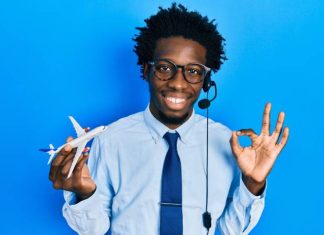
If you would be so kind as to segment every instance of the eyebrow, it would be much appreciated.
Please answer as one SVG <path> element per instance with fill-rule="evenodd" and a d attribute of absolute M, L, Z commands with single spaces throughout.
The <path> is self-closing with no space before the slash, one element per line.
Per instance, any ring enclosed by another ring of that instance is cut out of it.
<path fill-rule="evenodd" d="M 166 57 L 162 57 L 160 58 L 153 58 L 153 61 L 162 60 L 167 60 L 175 64 L 176 65 L 185 66 L 183 65 L 194 64 L 198 64 L 207 66 L 203 63 L 199 62 L 191 62 L 184 64 L 179 64 L 173 61 L 173 60 Z"/>

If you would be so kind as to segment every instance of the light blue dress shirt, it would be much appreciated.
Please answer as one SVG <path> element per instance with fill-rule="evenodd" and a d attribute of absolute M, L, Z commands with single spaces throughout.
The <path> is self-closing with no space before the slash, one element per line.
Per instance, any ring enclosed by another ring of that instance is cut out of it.
<path fill-rule="evenodd" d="M 97 185 L 95 193 L 89 198 L 75 204 L 75 194 L 65 191 L 64 196 L 66 202 L 63 207 L 63 214 L 71 228 L 81 234 L 97 235 L 104 234 L 110 229 L 112 235 L 159 235 L 159 221 L 161 178 L 164 159 L 168 150 L 168 146 L 163 136 L 169 129 L 155 118 L 147 107 L 144 112 L 140 112 L 119 120 L 109 125 L 107 130 L 93 141 L 88 164 L 91 175 Z M 231 136 L 231 131 L 221 124 L 210 120 L 209 127 L 209 194 L 208 209 L 212 216 L 212 226 L 209 234 L 214 234 L 216 230 L 223 234 L 233 235 L 248 234 L 258 221 L 264 208 L 264 193 L 260 196 L 255 196 L 249 192 L 242 181 L 240 172 L 231 151 L 229 140 Z M 177 147 L 181 163 L 182 173 L 183 235 L 206 235 L 206 230 L 203 225 L 202 215 L 205 210 L 206 192 L 206 118 L 193 113 L 190 118 L 182 125 L 176 129 L 180 136 Z"/>

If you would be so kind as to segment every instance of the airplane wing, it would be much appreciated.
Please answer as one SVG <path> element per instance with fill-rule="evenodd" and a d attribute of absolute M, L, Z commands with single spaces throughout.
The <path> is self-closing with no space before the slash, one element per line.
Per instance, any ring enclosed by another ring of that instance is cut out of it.
<path fill-rule="evenodd" d="M 77 137 L 79 137 L 85 134 L 86 133 L 85 131 L 77 122 L 72 116 L 68 116 L 73 125 L 74 128 L 77 134 Z"/>
<path fill-rule="evenodd" d="M 85 141 L 80 143 L 78 147 L 77 146 L 77 150 L 72 162 L 72 164 L 69 171 L 67 178 L 69 178 L 71 176 L 74 169 L 84 149 L 88 141 L 88 140 Z"/>

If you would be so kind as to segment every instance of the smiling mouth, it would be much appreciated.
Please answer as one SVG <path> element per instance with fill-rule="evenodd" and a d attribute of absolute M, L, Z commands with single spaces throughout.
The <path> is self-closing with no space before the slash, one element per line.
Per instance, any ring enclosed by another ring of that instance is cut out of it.
<path fill-rule="evenodd" d="M 166 100 L 167 100 L 175 104 L 179 104 L 184 102 L 186 100 L 184 98 L 172 97 L 167 96 L 166 98 L 165 96 Z"/>

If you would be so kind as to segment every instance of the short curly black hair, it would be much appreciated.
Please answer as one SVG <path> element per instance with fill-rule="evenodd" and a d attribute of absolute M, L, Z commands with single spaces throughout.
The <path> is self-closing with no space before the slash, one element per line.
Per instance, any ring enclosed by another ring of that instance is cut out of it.
<path fill-rule="evenodd" d="M 215 20 L 209 21 L 207 16 L 204 17 L 196 11 L 188 11 L 187 8 L 180 4 L 173 3 L 171 7 L 166 9 L 159 7 L 159 10 L 156 15 L 152 15 L 149 19 L 145 19 L 146 27 L 138 27 L 135 29 L 139 30 L 139 35 L 135 35 L 133 39 L 136 43 L 134 47 L 134 50 L 138 57 L 138 61 L 137 64 L 142 66 L 141 71 L 143 77 L 143 65 L 153 60 L 153 56 L 157 41 L 162 38 L 167 38 L 177 36 L 182 36 L 183 38 L 190 39 L 199 43 L 206 48 L 207 52 L 206 59 L 206 66 L 210 67 L 213 72 L 217 72 L 226 58 L 224 51 L 225 40 L 217 30 L 217 25 L 213 23 Z"/>

